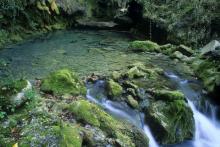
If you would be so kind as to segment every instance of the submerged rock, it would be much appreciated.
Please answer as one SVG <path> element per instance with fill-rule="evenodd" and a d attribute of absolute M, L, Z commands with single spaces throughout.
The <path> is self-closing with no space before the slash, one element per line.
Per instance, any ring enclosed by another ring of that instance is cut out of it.
<path fill-rule="evenodd" d="M 67 69 L 63 69 L 52 73 L 46 77 L 46 78 L 42 80 L 41 89 L 43 91 L 47 93 L 51 93 L 55 95 L 77 95 L 84 94 L 86 93 L 86 89 L 85 87 L 80 80 L 76 74 L 76 73 L 73 72 Z"/>

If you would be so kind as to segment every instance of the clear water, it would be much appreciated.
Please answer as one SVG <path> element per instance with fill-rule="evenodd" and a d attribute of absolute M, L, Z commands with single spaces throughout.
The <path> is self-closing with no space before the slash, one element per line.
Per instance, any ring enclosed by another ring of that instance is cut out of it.
<path fill-rule="evenodd" d="M 59 31 L 48 34 L 39 38 L 34 39 L 30 39 L 22 43 L 9 46 L 6 49 L 0 50 L 0 77 L 2 77 L 8 73 L 15 77 L 19 77 L 23 76 L 29 79 L 42 78 L 50 72 L 62 68 L 69 68 L 75 71 L 80 75 L 84 76 L 93 73 L 109 74 L 112 70 L 120 70 L 130 64 L 140 61 L 148 63 L 154 63 L 160 65 L 162 67 L 171 68 L 175 66 L 166 56 L 151 54 L 147 54 L 139 53 L 141 54 L 128 53 L 127 50 L 130 41 L 134 39 L 131 35 L 125 32 L 105 31 L 73 30 L 67 30 L 63 31 Z M 2 63 L 6 63 L 8 68 L 1 67 Z M 181 70 L 181 66 L 176 66 Z"/>
<path fill-rule="evenodd" d="M 64 31 L 58 31 L 36 39 L 31 39 L 20 44 L 8 46 L 7 49 L 0 50 L 0 63 L 4 63 L 8 66 L 4 67 L 0 64 L 0 78 L 4 77 L 7 73 L 17 78 L 23 76 L 24 76 L 28 79 L 32 79 L 44 77 L 46 75 L 50 72 L 62 68 L 69 68 L 75 71 L 82 76 L 90 75 L 92 73 L 98 73 L 108 75 L 111 71 L 124 69 L 128 65 L 139 61 L 147 63 L 155 64 L 166 70 L 176 71 L 184 75 L 183 73 L 188 71 L 184 65 L 174 63 L 167 57 L 160 54 L 146 54 L 142 53 L 138 54 L 126 52 L 129 44 L 129 42 L 133 39 L 130 34 L 122 32 L 106 31 L 97 31 L 68 30 Z M 208 102 L 206 102 L 205 110 L 202 112 L 210 112 L 208 113 L 201 113 L 198 109 L 197 105 L 200 98 L 200 90 L 193 90 L 189 85 L 189 81 L 181 79 L 177 76 L 173 74 L 166 75 L 173 81 L 176 88 L 181 90 L 188 98 L 196 120 L 196 135 L 194 141 L 187 141 L 181 144 L 170 146 L 184 147 L 188 147 L 192 146 L 197 147 L 220 147 L 220 142 L 218 141 L 219 133 L 219 122 L 215 119 L 217 109 Z M 158 146 L 150 132 L 149 128 L 143 122 L 141 114 L 131 109 L 127 106 L 123 104 L 110 101 L 104 96 L 101 100 L 93 97 L 89 90 L 88 92 L 87 98 L 94 102 L 103 106 L 108 111 L 117 117 L 118 116 L 122 116 L 133 124 L 142 129 L 149 136 L 151 147 L 156 147 Z M 99 92 L 102 93 L 99 88 L 95 93 Z"/>
<path fill-rule="evenodd" d="M 82 75 L 90 74 L 93 72 L 107 72 L 115 68 L 117 69 L 123 66 L 124 62 L 132 62 L 129 60 L 139 59 L 134 56 L 128 60 L 124 60 L 127 56 L 122 52 L 128 48 L 128 43 L 131 39 L 128 33 L 122 33 L 107 31 L 87 31 L 67 30 L 65 31 L 58 31 L 36 39 L 31 39 L 23 43 L 10 46 L 6 49 L 0 50 L 0 60 L 6 62 L 11 73 L 16 76 L 18 74 L 22 76 L 24 75 L 30 78 L 34 78 L 41 77 L 45 75 L 49 72 L 54 71 L 58 69 L 67 67 L 76 71 Z"/>

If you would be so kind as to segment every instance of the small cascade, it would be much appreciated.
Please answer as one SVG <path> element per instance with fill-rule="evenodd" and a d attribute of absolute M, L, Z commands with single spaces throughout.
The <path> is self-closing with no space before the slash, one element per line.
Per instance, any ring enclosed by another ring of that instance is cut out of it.
<path fill-rule="evenodd" d="M 148 126 L 144 122 L 144 114 L 141 113 L 132 109 L 124 103 L 116 102 L 107 99 L 106 95 L 105 97 L 104 83 L 105 85 L 104 81 L 98 80 L 100 81 L 96 81 L 96 83 L 91 85 L 87 85 L 87 99 L 101 106 L 108 112 L 112 115 L 120 119 L 126 120 L 135 126 L 141 129 L 146 135 L 149 139 L 149 147 L 157 147 L 159 146 L 156 142 Z"/>
<path fill-rule="evenodd" d="M 195 133 L 195 137 L 192 146 L 197 147 L 219 147 L 220 145 L 220 138 L 219 140 L 220 132 L 220 124 L 216 119 L 216 114 L 217 108 L 213 106 L 207 101 L 205 107 L 211 109 L 211 114 L 208 115 L 210 116 L 207 116 L 199 111 L 198 110 L 196 107 L 196 102 L 198 102 L 201 94 L 195 91 L 191 88 L 190 87 L 188 81 L 180 78 L 176 75 L 172 73 L 165 73 L 165 75 L 169 78 L 176 84 L 178 89 L 183 92 L 183 93 L 186 97 L 188 101 L 188 103 L 192 110 L 194 115 L 195 123 L 195 129 L 196 127 Z"/>

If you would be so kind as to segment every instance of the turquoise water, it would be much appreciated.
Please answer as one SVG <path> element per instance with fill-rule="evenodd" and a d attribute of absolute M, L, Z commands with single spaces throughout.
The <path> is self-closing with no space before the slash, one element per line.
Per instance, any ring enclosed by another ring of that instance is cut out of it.
<path fill-rule="evenodd" d="M 30 39 L 19 44 L 12 45 L 7 47 L 6 49 L 0 50 L 0 63 L 8 65 L 5 67 L 0 67 L 0 77 L 3 77 L 4 75 L 9 73 L 11 75 L 18 78 L 22 76 L 29 79 L 41 78 L 46 75 L 50 72 L 58 69 L 65 68 L 69 68 L 77 72 L 79 75 L 84 76 L 92 74 L 92 73 L 109 75 L 110 71 L 116 70 L 120 70 L 128 65 L 138 61 L 156 64 L 166 69 L 175 67 L 182 70 L 181 66 L 177 66 L 173 63 L 166 57 L 161 55 L 140 53 L 138 54 L 133 53 L 129 53 L 127 49 L 130 41 L 134 40 L 131 34 L 124 32 L 107 31 L 101 30 L 102 31 L 76 30 L 64 30 L 47 34 L 47 35 L 33 39 Z"/>
<path fill-rule="evenodd" d="M 126 56 L 124 53 L 128 46 L 128 42 L 132 40 L 129 34 L 125 33 L 114 32 L 108 31 L 87 31 L 67 30 L 65 31 L 59 31 L 52 33 L 48 34 L 43 37 L 35 39 L 31 39 L 20 44 L 13 45 L 8 47 L 0 51 L 0 58 L 2 62 L 7 63 L 7 68 L 13 76 L 24 76 L 24 75 L 28 78 L 38 78 L 43 76 L 49 72 L 53 71 L 58 69 L 67 67 L 77 72 L 81 75 L 85 75 L 93 73 L 93 72 L 98 73 L 103 72 L 105 73 L 111 70 L 119 68 L 123 66 L 124 62 L 130 62 L 136 57 L 134 56 L 125 61 Z M 2 68 L 1 72 L 2 74 L 5 72 Z"/>

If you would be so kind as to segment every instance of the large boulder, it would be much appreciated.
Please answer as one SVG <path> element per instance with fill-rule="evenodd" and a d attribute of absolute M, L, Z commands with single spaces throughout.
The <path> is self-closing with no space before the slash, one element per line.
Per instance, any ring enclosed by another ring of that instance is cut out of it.
<path fill-rule="evenodd" d="M 80 80 L 78 76 L 73 72 L 67 69 L 63 69 L 52 73 L 46 77 L 46 78 L 42 80 L 41 89 L 43 91 L 47 93 L 48 93 L 56 95 L 77 95 L 84 94 L 86 93 L 86 89 L 82 82 Z"/>
<path fill-rule="evenodd" d="M 200 56 L 203 57 L 209 58 L 213 60 L 218 60 L 219 62 L 220 58 L 220 42 L 216 40 L 214 40 L 212 41 L 202 48 L 200 50 Z"/>
<path fill-rule="evenodd" d="M 214 40 L 212 41 L 206 45 L 202 48 L 200 49 L 200 53 L 201 55 L 205 55 L 210 54 L 217 51 L 218 50 L 220 50 L 219 46 L 220 48 L 220 42 L 216 40 Z"/>
<path fill-rule="evenodd" d="M 77 120 L 84 124 L 90 124 L 90 125 L 98 127 L 110 137 L 114 139 L 119 146 L 125 147 L 130 146 L 130 147 L 139 146 L 144 146 L 148 147 L 148 138 L 144 135 L 142 131 L 126 122 L 120 121 L 119 121 L 108 114 L 100 108 L 100 107 L 85 100 L 80 100 L 74 102 L 69 105 L 67 109 L 72 113 L 73 113 Z"/>
<path fill-rule="evenodd" d="M 151 102 L 150 106 L 147 109 L 145 114 L 146 118 L 145 118 L 154 136 L 159 143 L 164 144 L 172 144 L 184 141 L 185 140 L 192 139 L 195 131 L 194 120 L 192 111 L 186 101 L 184 96 L 181 92 L 177 91 L 173 91 L 164 90 L 160 91 L 156 91 L 154 95 L 154 97 L 155 101 Z"/>

